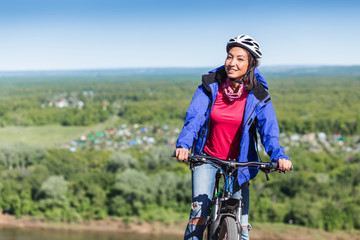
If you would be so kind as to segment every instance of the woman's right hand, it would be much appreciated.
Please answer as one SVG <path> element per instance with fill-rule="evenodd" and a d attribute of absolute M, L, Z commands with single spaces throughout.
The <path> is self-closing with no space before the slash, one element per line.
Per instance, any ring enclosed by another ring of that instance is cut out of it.
<path fill-rule="evenodd" d="M 177 148 L 175 151 L 175 155 L 178 160 L 186 162 L 188 161 L 189 151 L 188 149 L 184 148 Z"/>

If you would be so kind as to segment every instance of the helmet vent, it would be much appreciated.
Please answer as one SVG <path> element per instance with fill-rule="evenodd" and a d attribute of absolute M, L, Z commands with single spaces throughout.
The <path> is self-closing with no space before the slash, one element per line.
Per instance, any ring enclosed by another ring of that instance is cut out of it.
<path fill-rule="evenodd" d="M 250 42 L 244 41 L 241 43 L 246 44 L 250 46 L 254 46 L 254 44 Z"/>

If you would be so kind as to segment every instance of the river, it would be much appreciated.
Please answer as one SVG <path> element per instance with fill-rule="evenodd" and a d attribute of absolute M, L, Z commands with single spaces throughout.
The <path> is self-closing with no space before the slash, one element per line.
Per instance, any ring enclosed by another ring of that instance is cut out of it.
<path fill-rule="evenodd" d="M 137 234 L 131 233 L 109 232 L 82 231 L 50 230 L 35 229 L 13 228 L 0 228 L 0 240 L 136 240 L 140 239 L 145 240 L 179 240 L 184 238 L 182 236 L 166 235 Z"/>

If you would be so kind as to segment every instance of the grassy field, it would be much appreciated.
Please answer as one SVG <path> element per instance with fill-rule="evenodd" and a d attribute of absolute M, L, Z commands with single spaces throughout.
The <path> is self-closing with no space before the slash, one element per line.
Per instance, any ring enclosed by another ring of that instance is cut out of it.
<path fill-rule="evenodd" d="M 72 140 L 76 137 L 80 135 L 88 129 L 88 127 L 65 127 L 57 125 L 50 125 L 48 126 L 37 126 L 25 127 L 13 126 L 2 128 L 0 128 L 0 144 L 15 143 L 22 143 L 39 145 L 46 146 L 55 146 Z"/>
<path fill-rule="evenodd" d="M 21 126 L 9 126 L 0 128 L 0 144 L 24 143 L 29 144 L 39 145 L 47 147 L 55 147 L 65 143 L 69 143 L 71 141 L 76 139 L 82 135 L 90 134 L 90 132 L 103 131 L 106 127 L 110 127 L 120 119 L 116 115 L 107 121 L 93 126 L 66 126 L 56 125 L 34 126 L 25 127 Z"/>

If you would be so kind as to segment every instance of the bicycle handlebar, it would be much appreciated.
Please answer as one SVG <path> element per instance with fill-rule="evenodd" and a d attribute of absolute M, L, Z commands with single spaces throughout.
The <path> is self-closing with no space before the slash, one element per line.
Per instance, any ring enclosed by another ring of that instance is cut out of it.
<path fill-rule="evenodd" d="M 257 167 L 261 170 L 273 170 L 271 169 L 279 170 L 278 167 L 278 163 L 276 162 L 239 162 L 231 160 L 223 160 L 213 157 L 205 155 L 197 155 L 191 156 L 193 155 L 189 154 L 188 161 L 192 163 L 209 163 L 206 161 L 209 161 L 222 166 L 233 167 L 233 168 L 240 167 Z M 176 157 L 174 151 L 171 156 Z M 290 170 L 294 169 L 292 165 Z"/>

